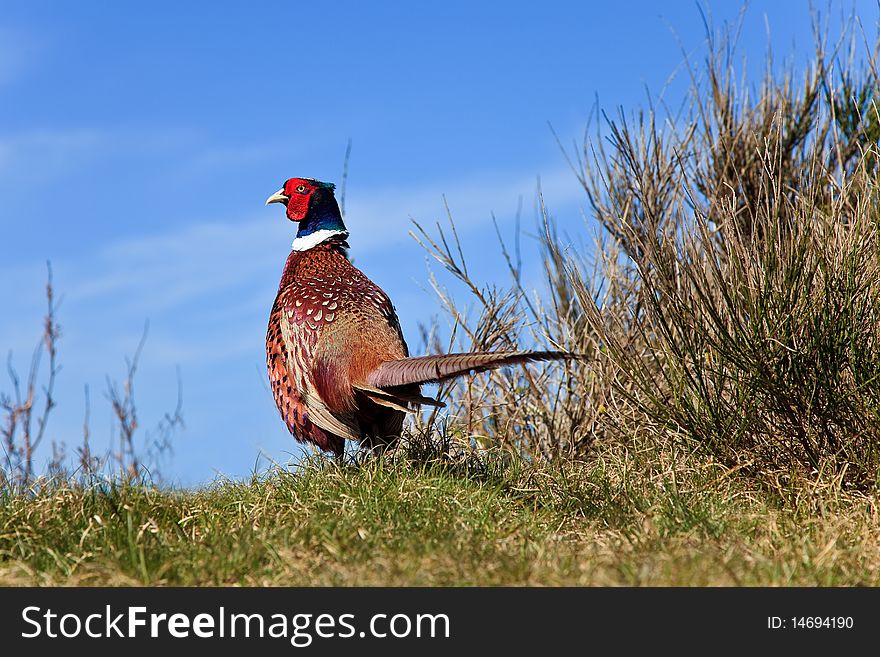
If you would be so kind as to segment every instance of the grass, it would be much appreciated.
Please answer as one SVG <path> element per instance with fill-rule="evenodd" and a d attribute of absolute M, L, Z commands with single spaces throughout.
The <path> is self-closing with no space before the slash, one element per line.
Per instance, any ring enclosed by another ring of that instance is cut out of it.
<path fill-rule="evenodd" d="M 247 482 L 221 482 L 197 491 L 176 491 L 129 483 L 79 486 L 61 482 L 34 494 L 8 495 L 0 508 L 0 583 L 7 585 L 536 585 L 880 585 L 880 549 L 877 501 L 872 497 L 804 486 L 793 500 L 770 488 L 755 488 L 753 480 L 693 452 L 685 443 L 659 450 L 646 441 L 639 447 L 608 446 L 587 462 L 531 465 L 489 454 L 465 467 L 449 459 L 382 459 L 361 466 L 312 461 L 293 471 L 277 470 Z"/>

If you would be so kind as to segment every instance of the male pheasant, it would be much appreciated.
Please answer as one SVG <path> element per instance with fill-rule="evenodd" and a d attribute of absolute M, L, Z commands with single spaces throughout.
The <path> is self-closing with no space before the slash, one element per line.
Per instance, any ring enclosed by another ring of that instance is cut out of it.
<path fill-rule="evenodd" d="M 345 439 L 361 442 L 369 448 L 385 448 L 399 440 L 405 413 L 422 404 L 444 406 L 440 401 L 420 395 L 420 384 L 446 380 L 470 372 L 479 372 L 511 364 L 573 357 L 570 353 L 549 351 L 531 352 L 464 353 L 410 358 L 394 307 L 386 293 L 350 263 L 347 257 L 347 233 L 333 191 L 335 185 L 306 178 L 291 178 L 265 203 L 285 203 L 287 217 L 299 226 L 285 266 L 269 320 L 266 343 L 268 371 L 275 402 L 290 432 L 300 441 L 313 443 L 323 450 L 342 455 Z"/>

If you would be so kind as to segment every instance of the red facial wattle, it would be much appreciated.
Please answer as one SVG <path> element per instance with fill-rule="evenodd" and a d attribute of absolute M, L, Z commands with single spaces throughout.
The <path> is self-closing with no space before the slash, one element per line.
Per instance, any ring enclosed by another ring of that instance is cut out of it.
<path fill-rule="evenodd" d="M 287 208 L 286 212 L 287 216 L 291 221 L 296 222 L 302 221 L 307 216 L 310 193 L 303 194 L 294 192 L 290 196 L 287 204 Z"/>
<path fill-rule="evenodd" d="M 287 181 L 284 186 L 283 191 L 288 198 L 286 216 L 292 221 L 297 222 L 302 221 L 306 216 L 308 212 L 309 202 L 310 197 L 315 188 L 314 186 L 303 180 L 294 178 Z"/>

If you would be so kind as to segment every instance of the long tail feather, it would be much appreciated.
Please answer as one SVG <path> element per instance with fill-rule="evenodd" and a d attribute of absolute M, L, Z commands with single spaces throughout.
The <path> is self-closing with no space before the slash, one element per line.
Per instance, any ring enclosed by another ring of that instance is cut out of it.
<path fill-rule="evenodd" d="M 369 384 L 378 388 L 386 388 L 410 384 L 431 383 L 438 382 L 468 373 L 476 373 L 504 366 L 529 362 L 581 358 L 579 355 L 567 352 L 549 351 L 526 351 L 522 352 L 477 352 L 407 358 L 383 363 L 370 373 L 368 377 Z"/>
<path fill-rule="evenodd" d="M 423 396 L 418 393 L 418 388 L 412 385 L 402 389 L 398 388 L 392 390 L 382 389 L 364 384 L 353 384 L 353 387 L 375 403 L 406 412 L 415 412 L 412 408 L 425 404 L 441 408 L 445 407 L 445 403 L 439 401 L 433 398 Z"/>

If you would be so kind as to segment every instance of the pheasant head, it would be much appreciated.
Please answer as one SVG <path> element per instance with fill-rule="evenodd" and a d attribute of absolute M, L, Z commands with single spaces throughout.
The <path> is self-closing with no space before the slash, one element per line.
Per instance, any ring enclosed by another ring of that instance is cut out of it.
<path fill-rule="evenodd" d="M 341 213 L 333 192 L 336 187 L 331 183 L 327 183 L 308 178 L 291 178 L 285 182 L 282 188 L 267 199 L 266 204 L 283 203 L 286 207 L 286 216 L 292 221 L 298 223 L 298 231 L 293 244 L 293 250 L 298 251 L 306 250 L 336 235 L 344 239 L 349 236 L 342 219 Z"/>

